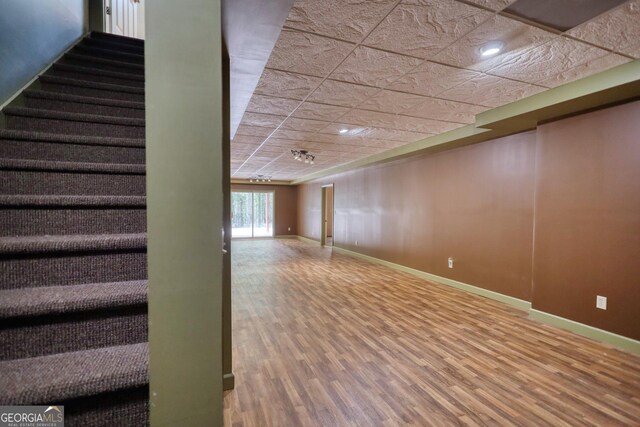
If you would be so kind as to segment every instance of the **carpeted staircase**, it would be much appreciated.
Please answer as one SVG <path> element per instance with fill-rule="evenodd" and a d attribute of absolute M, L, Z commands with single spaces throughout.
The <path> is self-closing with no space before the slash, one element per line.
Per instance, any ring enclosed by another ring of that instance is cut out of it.
<path fill-rule="evenodd" d="M 93 32 L 67 53 L 29 89 L 25 90 L 17 103 L 3 110 L 6 128 L 0 130 L 0 405 L 65 404 L 66 426 L 146 426 L 148 417 L 146 219 L 145 176 L 144 41 Z"/>

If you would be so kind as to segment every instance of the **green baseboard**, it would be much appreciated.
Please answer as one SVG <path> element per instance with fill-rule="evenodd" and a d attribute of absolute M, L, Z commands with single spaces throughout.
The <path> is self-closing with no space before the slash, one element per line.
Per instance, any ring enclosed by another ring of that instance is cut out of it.
<path fill-rule="evenodd" d="M 223 391 L 230 390 L 234 389 L 235 383 L 234 373 L 228 373 L 223 375 Z"/>
<path fill-rule="evenodd" d="M 528 312 L 530 318 L 592 339 L 601 342 L 609 344 L 627 351 L 640 354 L 640 341 L 626 337 L 574 321 L 534 309 L 532 307 L 530 302 L 491 291 L 475 286 L 432 274 L 349 250 L 333 246 L 333 250 L 337 252 L 408 273 L 420 278 L 466 291 L 504 303 Z M 317 245 L 320 241 L 297 235 L 298 240 Z"/>
<path fill-rule="evenodd" d="M 411 274 L 420 278 L 449 286 L 469 292 L 508 304 L 525 311 L 530 309 L 531 303 L 527 301 L 516 298 L 495 292 L 478 287 L 454 280 L 418 270 L 398 264 L 376 258 L 345 249 L 333 246 L 334 251 L 382 265 L 407 273 Z"/>
<path fill-rule="evenodd" d="M 318 245 L 321 243 L 319 242 L 321 241 L 310 238 L 298 235 L 297 234 L 296 238 L 307 243 Z"/>
<path fill-rule="evenodd" d="M 639 341 L 610 332 L 594 327 L 541 311 L 532 308 L 529 311 L 529 317 L 535 320 L 563 329 L 567 330 L 594 340 L 606 343 L 634 353 L 640 353 L 640 341 Z"/>

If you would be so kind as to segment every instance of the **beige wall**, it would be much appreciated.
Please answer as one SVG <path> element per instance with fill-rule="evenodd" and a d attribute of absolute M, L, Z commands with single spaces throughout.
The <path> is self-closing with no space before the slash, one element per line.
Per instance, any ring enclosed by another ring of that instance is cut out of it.
<path fill-rule="evenodd" d="M 532 302 L 534 308 L 640 340 L 640 324 L 637 320 L 637 308 L 640 304 L 640 261 L 640 167 L 640 101 L 542 125 L 536 130 L 437 153 L 412 157 L 336 175 L 300 186 L 298 196 L 298 229 L 300 235 L 319 240 L 321 231 L 321 185 L 335 184 L 334 242 L 337 246 Z M 595 294 L 608 296 L 610 308 L 606 311 L 595 309 Z M 447 268 L 448 257 L 454 257 L 454 269 Z"/>
<path fill-rule="evenodd" d="M 275 191 L 275 236 L 290 235 L 297 235 L 297 198 L 298 188 L 294 186 L 274 185 L 261 185 L 239 184 L 232 184 L 231 191 Z"/>

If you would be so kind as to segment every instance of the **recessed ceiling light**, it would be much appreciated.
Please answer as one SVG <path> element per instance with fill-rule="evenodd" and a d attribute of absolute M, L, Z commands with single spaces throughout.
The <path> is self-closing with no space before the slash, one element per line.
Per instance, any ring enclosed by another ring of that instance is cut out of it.
<path fill-rule="evenodd" d="M 340 129 L 339 132 L 341 134 L 347 133 L 348 131 L 348 129 Z"/>
<path fill-rule="evenodd" d="M 498 41 L 493 41 L 485 44 L 485 45 L 480 48 L 480 52 L 483 57 L 486 57 L 494 55 L 500 52 L 502 49 L 504 45 L 502 42 Z"/>

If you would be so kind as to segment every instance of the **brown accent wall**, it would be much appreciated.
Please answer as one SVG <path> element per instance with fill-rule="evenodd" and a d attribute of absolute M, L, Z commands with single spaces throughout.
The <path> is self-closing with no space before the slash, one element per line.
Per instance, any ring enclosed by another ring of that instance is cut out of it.
<path fill-rule="evenodd" d="M 533 308 L 636 339 L 640 339 L 640 323 L 637 316 L 640 296 L 640 101 L 541 125 L 537 130 L 447 151 L 413 157 L 344 173 L 300 186 L 298 201 L 298 229 L 300 235 L 319 240 L 321 231 L 321 185 L 334 183 L 334 241 L 337 246 L 532 302 Z M 595 309 L 596 294 L 608 297 L 608 311 Z M 447 269 L 447 258 L 454 257 L 454 269 Z"/>
<path fill-rule="evenodd" d="M 535 243 L 534 265 L 533 308 L 640 340 L 640 101 L 543 125 L 538 128 Z M 596 309 L 596 295 L 607 296 L 607 311 Z"/>
<path fill-rule="evenodd" d="M 415 157 L 354 171 L 302 186 L 299 191 L 299 231 L 302 236 L 319 239 L 321 231 L 321 184 L 334 183 L 334 241 L 337 246 L 526 300 L 530 299 L 531 277 L 534 171 L 535 161 L 535 132 L 528 132 L 479 144 L 434 154 Z M 455 258 L 453 270 L 447 267 L 449 256 Z"/>
<path fill-rule="evenodd" d="M 298 227 L 297 222 L 297 207 L 298 187 L 294 186 L 273 185 L 231 184 L 232 191 L 246 191 L 250 190 L 261 191 L 275 191 L 275 236 L 290 235 L 296 235 Z M 287 230 L 290 226 L 291 230 Z"/>

